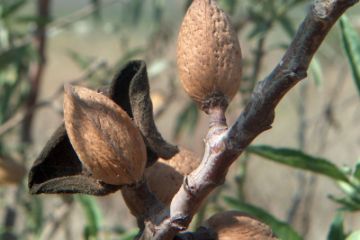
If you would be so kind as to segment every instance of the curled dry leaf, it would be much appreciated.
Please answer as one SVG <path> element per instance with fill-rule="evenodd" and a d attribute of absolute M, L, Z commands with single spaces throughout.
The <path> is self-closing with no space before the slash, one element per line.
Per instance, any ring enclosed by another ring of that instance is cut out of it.
<path fill-rule="evenodd" d="M 227 211 L 216 214 L 207 220 L 203 225 L 204 227 L 208 229 L 215 235 L 217 240 L 275 240 L 277 239 L 270 228 L 266 225 L 258 220 L 238 211 Z"/>
<path fill-rule="evenodd" d="M 75 150 L 79 158 L 95 178 L 109 184 L 118 185 L 131 184 L 140 180 L 143 175 L 146 162 L 146 148 L 139 130 L 134 126 L 129 116 L 119 106 L 106 96 L 91 90 L 81 87 L 73 87 L 69 85 L 65 86 L 64 111 L 65 126 L 71 143 Z"/>
<path fill-rule="evenodd" d="M 179 152 L 169 160 L 159 159 L 155 164 L 145 170 L 145 177 L 149 188 L 160 201 L 165 205 L 169 205 L 173 197 L 179 189 L 183 182 L 183 178 L 197 168 L 200 163 L 200 159 L 192 152 L 188 150 L 183 148 L 179 148 Z M 131 193 L 127 188 L 123 188 L 122 191 L 123 196 L 126 203 L 129 208 L 134 215 L 137 216 L 139 211 L 138 208 L 139 204 L 136 203 L 132 197 Z"/>
<path fill-rule="evenodd" d="M 14 161 L 14 160 L 2 158 L 0 156 L 0 185 L 11 184 L 17 184 L 21 182 L 26 173 L 26 168 L 22 165 Z"/>
<path fill-rule="evenodd" d="M 233 28 L 228 17 L 218 6 L 215 0 L 193 0 L 183 20 L 178 37 L 177 52 L 177 60 L 179 76 L 182 84 L 185 90 L 200 106 L 207 113 L 210 108 L 219 106 L 225 109 L 229 102 L 235 95 L 239 89 L 241 77 L 241 67 L 242 63 L 241 56 L 241 51 L 236 33 Z"/>

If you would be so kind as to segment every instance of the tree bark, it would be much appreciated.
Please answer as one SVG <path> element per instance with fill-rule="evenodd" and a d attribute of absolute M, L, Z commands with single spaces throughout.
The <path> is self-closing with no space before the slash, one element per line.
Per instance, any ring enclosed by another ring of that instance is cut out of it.
<path fill-rule="evenodd" d="M 308 13 L 298 30 L 291 44 L 280 61 L 271 73 L 262 81 L 257 84 L 247 105 L 234 124 L 229 128 L 222 123 L 216 124 L 212 123 L 205 141 L 205 151 L 202 162 L 198 168 L 185 178 L 183 185 L 174 197 L 171 203 L 168 215 L 164 216 L 164 210 L 160 214 L 151 218 L 147 223 L 141 239 L 169 240 L 174 238 L 177 233 L 186 229 L 197 211 L 201 203 L 212 190 L 223 183 L 229 167 L 252 141 L 261 133 L 271 128 L 275 115 L 274 111 L 279 102 L 285 94 L 301 80 L 307 76 L 307 70 L 313 56 L 333 25 L 348 8 L 355 4 L 359 0 L 315 0 Z"/>

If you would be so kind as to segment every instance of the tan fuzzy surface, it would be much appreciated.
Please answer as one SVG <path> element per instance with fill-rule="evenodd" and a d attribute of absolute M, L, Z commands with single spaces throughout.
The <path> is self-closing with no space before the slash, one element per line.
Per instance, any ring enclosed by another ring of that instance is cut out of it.
<path fill-rule="evenodd" d="M 157 163 L 156 163 L 145 171 L 145 176 L 147 180 L 150 190 L 155 194 L 157 198 L 165 204 L 168 205 L 171 201 L 176 192 L 178 191 L 183 181 L 184 176 L 190 174 L 200 163 L 200 158 L 198 157 L 192 152 L 181 147 L 179 153 L 169 160 L 159 159 Z"/>
<path fill-rule="evenodd" d="M 205 227 L 209 229 L 215 233 L 218 240 L 275 240 L 277 239 L 270 228 L 265 224 L 256 219 L 245 214 L 237 211 L 227 211 L 216 214 L 207 220 L 203 225 Z"/>
<path fill-rule="evenodd" d="M 183 20 L 178 37 L 177 52 L 177 60 L 179 76 L 185 91 L 197 102 L 201 104 L 211 95 L 220 93 L 226 96 L 228 101 L 232 99 L 239 89 L 241 77 L 241 67 L 242 63 L 241 56 L 241 51 L 237 36 L 227 16 L 218 6 L 215 0 L 194 0 L 188 10 Z"/>
<path fill-rule="evenodd" d="M 117 185 L 130 184 L 139 181 L 143 174 L 146 162 L 146 148 L 139 130 L 133 124 L 129 116 L 120 107 L 107 97 L 101 94 L 83 87 L 73 87 L 68 85 L 65 87 L 64 106 L 64 112 L 65 126 L 70 140 L 79 158 L 94 177 L 106 183 Z"/>
<path fill-rule="evenodd" d="M 192 152 L 183 148 L 179 148 L 180 152 L 172 158 L 168 160 L 159 159 L 155 164 L 145 170 L 145 177 L 149 188 L 154 194 L 163 204 L 168 205 L 170 204 L 173 197 L 179 189 L 183 181 L 184 176 L 187 175 L 195 169 L 200 163 L 200 159 Z M 124 188 L 121 189 L 124 200 L 127 206 L 130 210 L 133 215 L 136 216 L 142 212 L 141 208 L 142 204 L 137 202 L 139 200 L 133 198 L 131 190 Z"/>
<path fill-rule="evenodd" d="M 12 160 L 8 159 L 0 158 L 0 185 L 13 184 L 17 184 L 21 182 L 26 173 L 26 168 L 22 165 Z"/>

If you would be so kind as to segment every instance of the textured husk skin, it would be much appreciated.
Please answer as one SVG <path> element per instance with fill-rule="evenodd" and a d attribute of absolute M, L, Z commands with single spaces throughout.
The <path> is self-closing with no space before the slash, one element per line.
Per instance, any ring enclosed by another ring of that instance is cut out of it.
<path fill-rule="evenodd" d="M 179 76 L 182 84 L 186 92 L 207 112 L 207 102 L 214 96 L 223 96 L 228 103 L 233 98 L 239 89 L 241 77 L 241 67 L 242 63 L 241 56 L 241 51 L 237 36 L 227 16 L 218 6 L 215 0 L 194 0 L 190 6 L 182 22 L 178 38 L 177 51 L 177 61 Z"/>
<path fill-rule="evenodd" d="M 132 184 L 138 181 L 142 178 L 144 172 L 146 161 L 146 148 L 139 130 L 135 126 L 128 115 L 119 106 L 106 96 L 86 88 L 80 87 L 65 86 L 64 111 L 65 126 L 71 143 L 80 159 L 95 178 L 109 184 L 117 185 Z"/>
<path fill-rule="evenodd" d="M 226 211 L 214 215 L 205 222 L 203 226 L 210 230 L 218 240 L 277 240 L 271 229 L 265 224 L 254 218 L 246 214 L 236 211 Z"/>
<path fill-rule="evenodd" d="M 165 205 L 169 205 L 173 197 L 179 189 L 183 182 L 184 177 L 192 172 L 200 163 L 200 158 L 190 151 L 186 149 L 180 147 L 179 150 L 181 151 L 168 160 L 160 159 L 153 165 L 145 170 L 145 177 L 149 188 L 152 193 Z M 124 188 L 120 190 L 128 207 L 133 215 L 137 216 L 139 212 L 138 206 L 142 204 L 137 204 L 135 200 L 131 198 L 128 189 Z"/>

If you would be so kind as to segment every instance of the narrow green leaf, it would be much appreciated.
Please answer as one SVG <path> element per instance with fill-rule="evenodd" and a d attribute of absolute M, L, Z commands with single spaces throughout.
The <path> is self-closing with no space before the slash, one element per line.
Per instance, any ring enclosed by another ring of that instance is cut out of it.
<path fill-rule="evenodd" d="M 181 132 L 182 132 L 186 129 L 188 129 L 190 134 L 194 131 L 197 124 L 198 118 L 198 110 L 196 105 L 194 102 L 190 102 L 179 115 L 178 115 L 174 133 L 175 138 L 178 138 Z"/>
<path fill-rule="evenodd" d="M 358 164 L 355 165 L 355 169 L 353 175 L 356 179 L 360 181 L 360 161 L 356 163 Z"/>
<path fill-rule="evenodd" d="M 12 48 L 5 50 L 0 53 L 0 70 L 2 70 L 12 64 L 22 62 L 30 57 L 30 52 L 29 45 L 24 45 L 26 46 L 21 46 Z"/>
<path fill-rule="evenodd" d="M 344 15 L 340 20 L 340 24 L 341 34 L 343 46 L 344 49 L 350 65 L 353 77 L 359 93 L 360 95 L 360 36 L 352 26 L 348 18 Z"/>
<path fill-rule="evenodd" d="M 354 200 L 348 197 L 342 198 L 338 198 L 331 195 L 330 194 L 329 199 L 330 199 L 335 202 L 341 205 L 341 210 L 346 211 L 354 212 L 359 211 L 360 211 L 360 203 L 355 202 Z"/>
<path fill-rule="evenodd" d="M 28 223 L 30 226 L 32 232 L 39 236 L 41 232 L 43 227 L 44 217 L 42 200 L 38 197 L 33 197 L 31 200 L 30 204 L 27 207 L 29 215 L 30 221 L 28 221 Z"/>
<path fill-rule="evenodd" d="M 129 231 L 122 235 L 121 234 L 120 240 L 131 240 L 135 239 L 136 235 L 139 233 L 138 229 L 133 229 Z"/>
<path fill-rule="evenodd" d="M 93 60 L 91 57 L 87 56 L 81 54 L 76 51 L 70 49 L 67 51 L 67 55 L 71 58 L 71 60 L 75 63 L 83 70 L 89 67 Z"/>
<path fill-rule="evenodd" d="M 1 14 L 1 18 L 6 18 L 11 16 L 15 13 L 22 7 L 26 4 L 27 0 L 15 0 L 13 1 L 8 1 L 7 4 L 4 4 L 3 10 Z"/>
<path fill-rule="evenodd" d="M 237 0 L 223 0 L 219 2 L 222 9 L 224 9 L 226 13 L 227 13 L 231 16 L 235 13 L 236 7 L 236 6 L 238 2 Z"/>
<path fill-rule="evenodd" d="M 346 239 L 347 240 L 359 240 L 360 238 L 360 230 L 356 231 L 350 234 Z"/>
<path fill-rule="evenodd" d="M 315 57 L 313 57 L 309 68 L 310 72 L 314 79 L 316 86 L 318 86 L 318 87 L 322 85 L 322 81 L 323 77 L 321 65 L 319 59 Z"/>
<path fill-rule="evenodd" d="M 94 198 L 90 196 L 84 195 L 78 195 L 77 194 L 76 199 L 81 205 L 85 213 L 87 221 L 87 223 L 84 230 L 84 235 L 85 239 L 87 239 L 96 238 L 101 228 L 102 222 L 102 215 L 100 210 Z"/>
<path fill-rule="evenodd" d="M 273 216 L 264 210 L 249 204 L 241 202 L 236 199 L 229 197 L 225 197 L 224 199 L 227 204 L 236 210 L 246 213 L 258 219 L 268 225 L 277 236 L 278 237 L 282 240 L 302 240 L 302 237 L 289 225 L 288 224 L 277 219 Z"/>
<path fill-rule="evenodd" d="M 300 151 L 292 149 L 282 148 L 274 148 L 270 146 L 262 145 L 256 146 L 251 146 L 247 148 L 248 152 L 258 155 L 270 160 L 287 165 L 293 167 L 302 169 L 310 171 L 324 175 L 336 180 L 344 181 L 345 182 L 349 182 L 349 180 L 344 172 L 331 162 L 325 159 L 320 158 L 308 155 Z"/>
<path fill-rule="evenodd" d="M 294 37 L 296 31 L 295 30 L 292 23 L 290 18 L 288 16 L 284 15 L 280 16 L 278 16 L 277 19 L 283 29 L 288 36 L 289 38 L 293 38 L 293 35 Z"/>
<path fill-rule="evenodd" d="M 346 236 L 345 231 L 344 233 L 344 228 L 343 224 L 344 218 L 343 214 L 339 212 L 340 213 L 337 213 L 330 227 L 330 230 L 327 237 L 327 240 L 345 240 Z"/>

